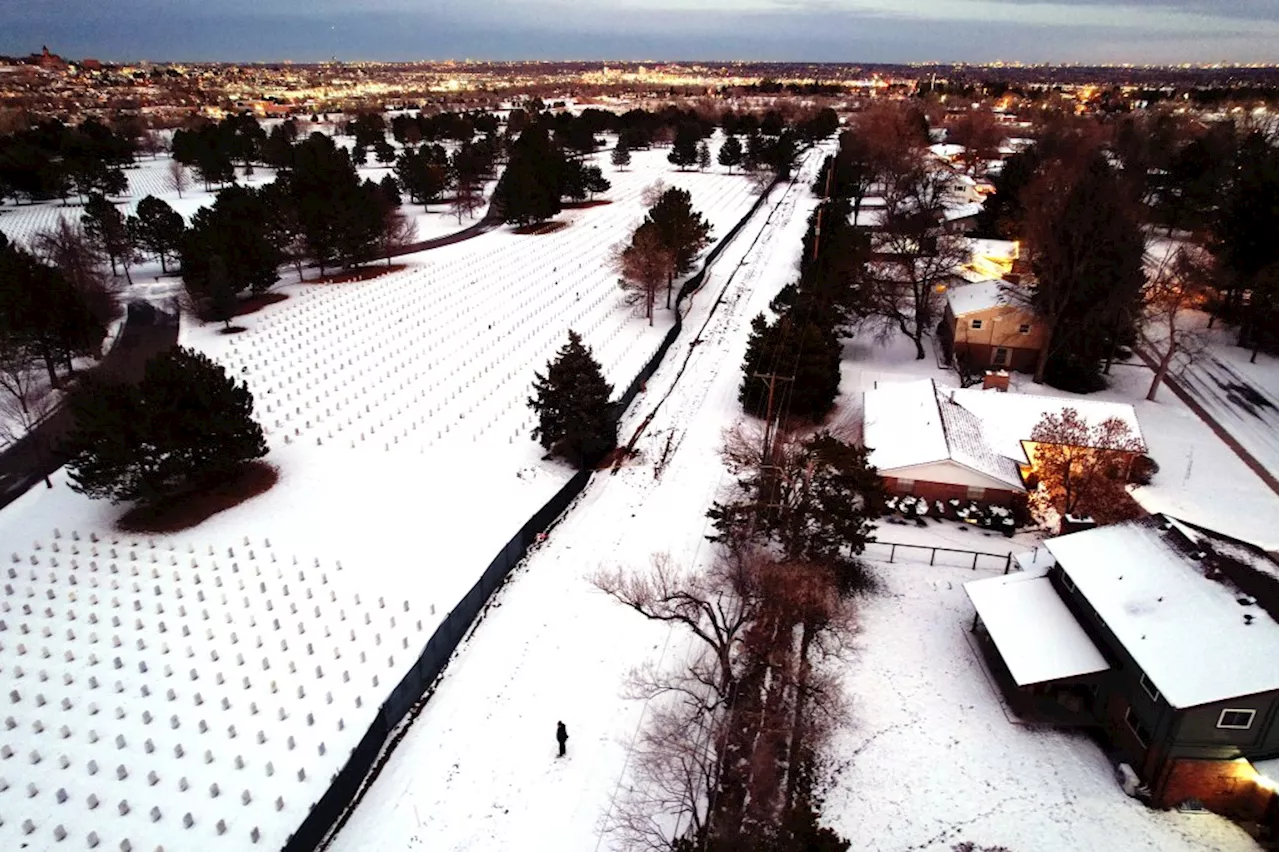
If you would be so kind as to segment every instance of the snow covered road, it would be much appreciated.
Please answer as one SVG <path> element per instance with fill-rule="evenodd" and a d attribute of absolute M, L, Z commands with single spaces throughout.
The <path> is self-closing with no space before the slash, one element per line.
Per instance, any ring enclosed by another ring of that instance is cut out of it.
<path fill-rule="evenodd" d="M 750 322 L 792 274 L 813 199 L 807 187 L 822 156 L 815 150 L 804 159 L 796 183 L 780 188 L 712 267 L 703 289 L 691 301 L 683 335 L 623 421 L 621 434 L 629 436 L 646 416 L 654 415 L 638 443 L 639 464 L 596 477 L 571 512 L 512 579 L 471 639 L 460 649 L 441 684 L 331 848 L 339 852 L 392 849 L 469 850 L 591 850 L 612 848 L 606 816 L 620 784 L 625 784 L 628 748 L 645 708 L 619 695 L 626 672 L 642 662 L 685 652 L 678 636 L 618 607 L 586 581 L 600 567 L 644 568 L 653 552 L 668 552 L 678 565 L 695 565 L 709 558 L 705 513 L 724 477 L 718 453 L 723 428 L 738 418 L 736 395 Z M 554 733 L 557 720 L 565 721 L 570 735 L 567 759 L 556 759 Z M 668 460 L 659 479 L 652 465 L 665 452 Z"/>

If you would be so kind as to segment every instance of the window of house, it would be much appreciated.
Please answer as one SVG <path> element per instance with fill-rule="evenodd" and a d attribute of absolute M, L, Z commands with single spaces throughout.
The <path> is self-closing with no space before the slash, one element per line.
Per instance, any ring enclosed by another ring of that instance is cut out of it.
<path fill-rule="evenodd" d="M 971 500 L 982 500 L 985 495 L 985 488 L 978 486 L 969 486 L 967 489 L 967 497 Z"/>
<path fill-rule="evenodd" d="M 1030 334 L 1031 330 L 1030 324 L 1019 324 L 1019 334 Z"/>
<path fill-rule="evenodd" d="M 1074 592 L 1075 590 L 1075 585 L 1068 574 L 1064 571 L 1061 571 L 1061 578 L 1063 586 L 1069 591 Z"/>
<path fill-rule="evenodd" d="M 1246 730 L 1250 728 L 1256 714 L 1256 710 L 1246 709 L 1224 709 L 1221 713 L 1217 724 L 1217 728 L 1229 729 Z"/>
<path fill-rule="evenodd" d="M 915 480 L 911 479 L 899 478 L 896 480 L 898 489 L 905 491 L 913 491 L 915 484 Z"/>
<path fill-rule="evenodd" d="M 1140 685 L 1145 693 L 1154 701 L 1158 701 L 1160 695 L 1159 691 L 1151 681 L 1147 677 L 1144 672 L 1140 678 Z"/>
<path fill-rule="evenodd" d="M 1147 747 L 1150 741 L 1150 737 L 1149 733 L 1145 727 L 1137 718 L 1134 714 L 1131 708 L 1127 708 L 1125 713 L 1124 720 L 1126 724 L 1142 746 L 1143 748 Z"/>
<path fill-rule="evenodd" d="M 980 330 L 983 325 L 983 321 L 980 319 L 972 319 L 971 322 L 970 327 L 975 330 Z"/>

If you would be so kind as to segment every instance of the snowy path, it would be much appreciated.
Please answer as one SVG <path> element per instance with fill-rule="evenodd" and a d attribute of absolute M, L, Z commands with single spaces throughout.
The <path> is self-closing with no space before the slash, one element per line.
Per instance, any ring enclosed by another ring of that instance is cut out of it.
<path fill-rule="evenodd" d="M 440 686 L 332 847 L 336 851 L 397 849 L 468 850 L 544 849 L 589 850 L 612 847 L 600 824 L 624 775 L 628 747 L 644 710 L 618 693 L 626 671 L 646 660 L 683 653 L 677 636 L 617 607 L 585 581 L 599 567 L 644 568 L 652 552 L 667 552 L 681 566 L 708 559 L 705 512 L 723 479 L 718 453 L 722 428 L 737 417 L 736 391 L 751 317 L 760 312 L 790 275 L 813 200 L 806 188 L 820 157 L 817 151 L 806 158 L 796 185 L 774 191 L 778 203 L 766 207 L 713 266 L 704 290 L 695 297 L 686 320 L 691 331 L 702 326 L 719 291 L 725 294 L 679 374 L 692 337 L 680 340 L 624 421 L 622 434 L 630 434 L 680 374 L 639 443 L 642 464 L 597 477 L 568 516 L 513 579 L 468 644 L 461 649 Z M 571 736 L 567 760 L 554 759 L 556 720 L 564 720 Z M 673 448 L 660 480 L 651 466 L 668 444 Z"/>

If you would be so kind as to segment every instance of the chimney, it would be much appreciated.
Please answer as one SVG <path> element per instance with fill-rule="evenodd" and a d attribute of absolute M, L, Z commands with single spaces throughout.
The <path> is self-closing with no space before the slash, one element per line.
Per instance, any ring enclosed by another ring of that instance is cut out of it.
<path fill-rule="evenodd" d="M 1059 535 L 1067 535 L 1073 533 L 1092 529 L 1097 526 L 1096 522 L 1090 517 L 1083 517 L 1067 514 L 1061 519 L 1059 531 Z"/>
<path fill-rule="evenodd" d="M 1009 387 L 1009 376 L 1007 371 L 1001 370 L 996 371 L 986 371 L 984 375 L 982 388 L 985 390 L 993 389 L 1002 392 L 1007 392 Z"/>

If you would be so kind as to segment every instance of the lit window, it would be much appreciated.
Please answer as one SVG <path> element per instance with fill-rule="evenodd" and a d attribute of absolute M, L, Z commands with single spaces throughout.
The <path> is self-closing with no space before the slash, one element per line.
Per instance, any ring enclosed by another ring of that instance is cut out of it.
<path fill-rule="evenodd" d="M 1246 730 L 1250 728 L 1256 714 L 1256 710 L 1246 709 L 1224 709 L 1221 713 L 1217 724 L 1217 728 L 1229 729 Z"/>
<path fill-rule="evenodd" d="M 1020 324 L 1019 327 L 1019 334 L 1030 334 L 1031 330 L 1030 324 Z"/>
<path fill-rule="evenodd" d="M 975 319 L 971 321 L 970 327 L 973 329 L 978 330 L 982 328 L 983 322 L 981 319 Z"/>
<path fill-rule="evenodd" d="M 1136 717 L 1133 713 L 1132 708 L 1128 708 L 1125 713 L 1124 720 L 1126 724 L 1138 740 L 1141 746 L 1145 748 L 1148 746 L 1150 739 L 1149 733 L 1145 727 Z"/>
<path fill-rule="evenodd" d="M 1158 701 L 1160 695 L 1159 691 L 1151 681 L 1147 677 L 1144 672 L 1140 678 L 1140 685 L 1145 693 L 1154 701 Z"/>

